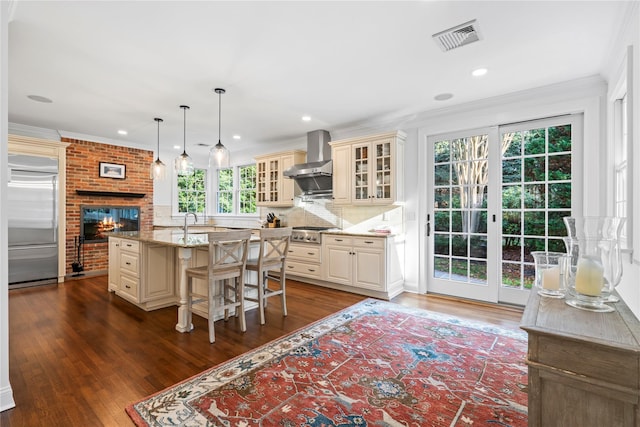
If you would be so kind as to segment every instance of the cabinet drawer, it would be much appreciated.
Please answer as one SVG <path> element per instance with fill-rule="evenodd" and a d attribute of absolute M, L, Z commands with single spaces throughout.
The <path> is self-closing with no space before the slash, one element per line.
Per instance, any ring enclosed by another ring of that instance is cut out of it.
<path fill-rule="evenodd" d="M 123 240 L 121 241 L 121 245 L 120 247 L 122 251 L 133 252 L 138 253 L 139 251 L 139 241 L 131 240 Z"/>
<path fill-rule="evenodd" d="M 300 245 L 290 244 L 288 254 L 288 259 L 296 260 L 295 259 L 311 262 L 319 263 L 320 261 L 321 246 L 317 245 Z"/>
<path fill-rule="evenodd" d="M 138 283 L 138 279 L 125 275 L 120 275 L 120 290 L 125 293 L 137 300 Z"/>
<path fill-rule="evenodd" d="M 302 262 L 292 261 L 287 261 L 286 268 L 287 274 L 315 278 L 320 279 L 321 275 L 319 265 L 310 264 Z"/>
<path fill-rule="evenodd" d="M 121 252 L 120 257 L 120 265 L 121 271 L 132 275 L 138 277 L 139 270 L 138 269 L 138 264 L 139 258 L 138 254 L 130 254 L 125 252 Z"/>
<path fill-rule="evenodd" d="M 323 235 L 323 243 L 334 245 L 343 246 L 352 246 L 353 244 L 353 238 L 351 237 L 346 236 L 328 235 Z"/>
<path fill-rule="evenodd" d="M 370 238 L 358 237 L 353 239 L 354 246 L 363 247 L 368 247 L 382 249 L 385 247 L 385 238 Z"/>

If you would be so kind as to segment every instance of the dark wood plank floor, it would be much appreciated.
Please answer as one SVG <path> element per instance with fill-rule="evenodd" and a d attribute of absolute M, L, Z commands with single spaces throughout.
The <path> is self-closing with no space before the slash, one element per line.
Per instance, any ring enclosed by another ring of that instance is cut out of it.
<path fill-rule="evenodd" d="M 357 295 L 289 281 L 287 294 L 289 316 L 282 318 L 278 299 L 268 304 L 266 325 L 260 327 L 256 309 L 247 312 L 248 332 L 241 334 L 236 318 L 216 322 L 216 344 L 209 344 L 205 319 L 194 316 L 195 331 L 183 335 L 175 331 L 177 307 L 145 312 L 107 291 L 107 276 L 99 276 L 41 287 L 9 291 L 10 379 L 17 407 L 0 414 L 0 426 L 127 426 L 132 424 L 124 411 L 125 406 L 204 370 L 364 299 Z M 488 322 L 517 329 L 522 314 L 520 310 L 480 304 L 471 304 L 450 299 L 405 293 L 395 298 L 393 302 Z"/>

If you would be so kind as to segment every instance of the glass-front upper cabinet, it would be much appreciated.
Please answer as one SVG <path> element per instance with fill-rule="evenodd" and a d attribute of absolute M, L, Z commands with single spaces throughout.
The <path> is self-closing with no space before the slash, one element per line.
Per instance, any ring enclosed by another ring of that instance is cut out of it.
<path fill-rule="evenodd" d="M 332 155 L 334 159 L 333 185 L 334 189 L 334 204 L 351 204 L 355 205 L 370 204 L 378 204 L 382 205 L 391 204 L 403 200 L 404 195 L 403 172 L 405 133 L 398 131 L 395 132 L 332 142 Z M 343 188 L 340 184 L 345 180 L 350 183 L 350 189 L 336 191 Z M 337 164 L 349 164 L 347 168 L 336 168 Z M 344 147 L 350 147 L 349 155 L 345 153 Z"/>
<path fill-rule="evenodd" d="M 294 197 L 300 193 L 299 189 L 293 180 L 283 176 L 283 172 L 293 164 L 302 163 L 306 160 L 306 152 L 299 150 L 295 150 L 285 152 L 277 153 L 256 157 L 257 181 L 257 206 L 275 207 L 282 206 L 294 206 Z"/>

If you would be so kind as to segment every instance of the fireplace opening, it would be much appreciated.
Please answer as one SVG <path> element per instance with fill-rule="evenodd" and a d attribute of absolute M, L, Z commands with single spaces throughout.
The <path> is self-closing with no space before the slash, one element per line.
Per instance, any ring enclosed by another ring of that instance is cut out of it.
<path fill-rule="evenodd" d="M 108 235 L 104 233 L 116 231 L 139 231 L 139 227 L 140 221 L 139 217 L 140 207 L 122 206 L 86 206 L 81 206 L 80 227 L 80 234 L 84 239 L 84 243 L 99 242 L 104 242 L 108 240 Z"/>

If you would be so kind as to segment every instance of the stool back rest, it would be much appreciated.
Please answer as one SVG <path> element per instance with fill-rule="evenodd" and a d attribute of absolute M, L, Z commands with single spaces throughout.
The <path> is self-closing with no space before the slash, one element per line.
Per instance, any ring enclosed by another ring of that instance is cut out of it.
<path fill-rule="evenodd" d="M 251 229 L 244 229 L 242 230 L 208 232 L 209 252 L 209 269 L 229 268 L 238 267 L 244 270 L 248 253 L 249 243 L 251 236 Z"/>
<path fill-rule="evenodd" d="M 292 232 L 292 227 L 285 227 L 283 228 L 268 228 L 260 229 L 260 251 L 258 259 L 258 265 L 274 265 L 281 264 L 282 268 L 284 268 Z"/>

